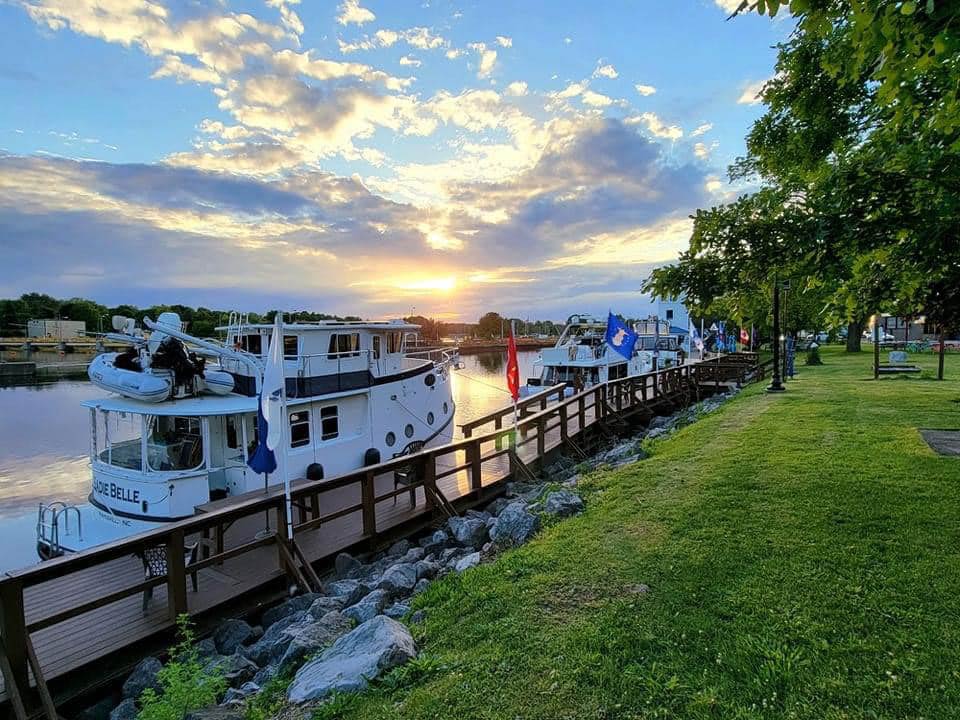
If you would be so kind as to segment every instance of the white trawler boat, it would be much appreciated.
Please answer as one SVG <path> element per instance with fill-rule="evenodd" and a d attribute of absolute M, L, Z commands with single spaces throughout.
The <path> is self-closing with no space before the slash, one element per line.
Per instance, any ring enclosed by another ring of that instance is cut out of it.
<path fill-rule="evenodd" d="M 88 368 L 91 382 L 117 395 L 82 403 L 90 409 L 92 488 L 87 505 L 74 506 L 59 502 L 40 504 L 37 527 L 38 552 L 43 559 L 86 549 L 193 515 L 198 505 L 264 488 L 264 478 L 246 465 L 256 443 L 258 396 L 273 325 L 247 324 L 243 316 L 232 316 L 224 344 L 187 335 L 176 313 L 163 313 L 156 322 L 144 321 L 153 332 L 146 338 L 129 319 L 116 318 L 109 339 L 129 344 L 126 352 L 100 355 Z M 288 420 L 283 428 L 284 452 L 276 452 L 277 470 L 268 476 L 271 485 L 299 478 L 319 480 L 385 460 L 434 440 L 444 442 L 452 439 L 454 408 L 449 373 L 456 358 L 405 352 L 406 341 L 419 327 L 400 321 L 291 323 L 282 327 Z"/>
<path fill-rule="evenodd" d="M 652 352 L 635 351 L 629 360 L 608 346 L 605 340 L 608 320 L 585 315 L 571 315 L 554 347 L 542 350 L 534 364 L 534 376 L 528 378 L 526 390 L 527 394 L 558 384 L 565 383 L 571 393 L 579 378 L 585 387 L 620 378 L 648 372 L 652 366 Z"/>

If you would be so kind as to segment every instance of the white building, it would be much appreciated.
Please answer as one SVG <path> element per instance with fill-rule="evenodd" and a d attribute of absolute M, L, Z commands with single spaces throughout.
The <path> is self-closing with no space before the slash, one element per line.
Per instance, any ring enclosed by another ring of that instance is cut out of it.
<path fill-rule="evenodd" d="M 86 329 L 84 321 L 75 321 L 64 319 L 40 319 L 28 321 L 27 330 L 27 336 L 31 338 L 46 338 L 69 339 L 85 336 Z"/>
<path fill-rule="evenodd" d="M 660 298 L 656 298 L 656 316 L 660 319 L 669 323 L 672 333 L 684 336 L 688 334 L 690 321 L 689 313 L 681 298 L 674 298 L 668 299 Z"/>

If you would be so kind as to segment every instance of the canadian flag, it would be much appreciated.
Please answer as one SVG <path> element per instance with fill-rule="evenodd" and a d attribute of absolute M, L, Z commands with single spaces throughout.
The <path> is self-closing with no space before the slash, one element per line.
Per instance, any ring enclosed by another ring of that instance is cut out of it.
<path fill-rule="evenodd" d="M 740 335 L 740 341 L 741 345 L 746 346 L 750 346 L 750 334 L 746 328 L 741 328 Z"/>
<path fill-rule="evenodd" d="M 520 395 L 520 384 L 519 369 L 516 344 L 513 332 L 513 324 L 511 323 L 510 331 L 507 348 L 506 379 L 508 389 L 515 404 L 518 400 Z"/>

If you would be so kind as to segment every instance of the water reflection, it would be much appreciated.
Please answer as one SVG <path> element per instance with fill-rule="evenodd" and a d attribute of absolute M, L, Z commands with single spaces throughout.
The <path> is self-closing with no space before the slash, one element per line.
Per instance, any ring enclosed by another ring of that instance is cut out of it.
<path fill-rule="evenodd" d="M 87 382 L 63 380 L 34 386 L 0 388 L 0 540 L 5 552 L 0 557 L 0 572 L 35 562 L 35 529 L 37 505 L 40 501 L 62 500 L 74 503 L 84 503 L 90 491 L 89 446 L 90 438 L 89 411 L 80 405 L 80 401 L 104 396 L 104 392 Z M 505 386 L 505 353 L 483 353 L 463 357 L 464 369 L 452 372 L 452 389 L 457 408 L 455 422 L 459 425 L 510 403 L 510 398 Z M 517 353 L 523 381 L 530 375 L 537 352 Z"/>

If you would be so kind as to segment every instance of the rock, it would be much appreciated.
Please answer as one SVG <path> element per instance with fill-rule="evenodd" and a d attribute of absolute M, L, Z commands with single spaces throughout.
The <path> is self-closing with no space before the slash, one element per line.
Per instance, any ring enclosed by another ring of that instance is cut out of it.
<path fill-rule="evenodd" d="M 309 615 L 315 619 L 319 620 L 325 615 L 330 612 L 342 610 L 345 604 L 343 598 L 337 597 L 318 597 L 311 605 L 308 611 Z"/>
<path fill-rule="evenodd" d="M 480 559 L 481 557 L 480 552 L 474 552 L 458 560 L 455 564 L 454 569 L 458 572 L 462 572 L 468 569 L 475 567 L 480 564 Z"/>
<path fill-rule="evenodd" d="M 472 509 L 466 511 L 465 517 L 473 519 L 478 519 L 486 523 L 486 521 L 492 517 L 491 513 L 486 511 L 479 511 Z"/>
<path fill-rule="evenodd" d="M 392 566 L 385 572 L 377 585 L 377 588 L 384 590 L 392 595 L 408 592 L 412 590 L 417 580 L 417 572 L 416 565 L 409 563 L 399 563 Z"/>
<path fill-rule="evenodd" d="M 290 626 L 284 632 L 292 637 L 288 646 L 279 663 L 280 668 L 286 667 L 300 662 L 308 656 L 331 645 L 334 641 L 352 629 L 353 623 L 348 617 L 337 611 L 328 613 L 316 622 L 306 622 Z"/>
<path fill-rule="evenodd" d="M 298 623 L 302 623 L 310 617 L 306 611 L 299 611 L 285 617 L 271 625 L 260 639 L 252 645 L 241 650 L 245 656 L 262 668 L 266 665 L 282 656 L 293 637 L 283 632 L 290 626 Z M 259 680 L 258 684 L 263 685 Z"/>
<path fill-rule="evenodd" d="M 209 671 L 218 670 L 227 682 L 230 687 L 238 687 L 252 679 L 259 670 L 258 665 L 242 654 L 240 649 L 235 653 L 227 657 L 214 658 L 206 664 L 205 668 Z"/>
<path fill-rule="evenodd" d="M 107 720 L 111 717 L 111 712 L 114 706 L 114 700 L 111 695 L 86 708 L 76 716 L 76 720 Z"/>
<path fill-rule="evenodd" d="M 441 553 L 439 560 L 442 565 L 449 565 L 453 560 L 457 559 L 467 552 L 471 551 L 472 548 L 467 549 L 463 548 L 448 548 Z"/>
<path fill-rule="evenodd" d="M 584 507 L 584 503 L 580 497 L 567 489 L 552 492 L 547 496 L 545 504 L 545 512 L 549 514 L 561 517 L 566 517 L 577 514 L 583 511 Z"/>
<path fill-rule="evenodd" d="M 261 687 L 252 681 L 244 683 L 241 687 L 228 689 L 223 698 L 221 705 L 227 705 L 241 702 L 247 698 L 260 692 Z"/>
<path fill-rule="evenodd" d="M 482 545 L 486 538 L 487 531 L 485 520 L 477 518 L 466 518 L 454 516 L 447 521 L 454 539 L 463 546 L 477 546 Z"/>
<path fill-rule="evenodd" d="M 199 658 L 203 659 L 211 657 L 218 654 L 216 643 L 212 637 L 208 637 L 197 643 L 194 648 Z"/>
<path fill-rule="evenodd" d="M 401 539 L 389 547 L 387 554 L 390 556 L 403 556 L 412 546 L 410 542 L 406 539 Z"/>
<path fill-rule="evenodd" d="M 335 572 L 338 579 L 343 579 L 352 577 L 364 567 L 361 562 L 348 553 L 340 552 L 335 559 Z"/>
<path fill-rule="evenodd" d="M 345 609 L 343 614 L 361 624 L 366 622 L 381 612 L 389 600 L 390 594 L 385 590 L 381 589 L 377 589 L 367 595 L 357 603 Z"/>
<path fill-rule="evenodd" d="M 427 553 L 422 547 L 412 547 L 403 557 L 403 562 L 410 563 L 415 563 L 423 559 Z"/>
<path fill-rule="evenodd" d="M 492 553 L 494 549 L 494 544 L 492 541 L 484 544 L 481 549 L 481 555 L 484 556 L 488 555 Z"/>
<path fill-rule="evenodd" d="M 438 549 L 446 545 L 449 540 L 447 533 L 442 530 L 437 530 L 431 535 L 424 538 L 420 541 L 420 546 L 428 552 Z"/>
<path fill-rule="evenodd" d="M 109 713 L 109 720 L 136 720 L 138 712 L 135 702 L 133 698 L 126 698 Z"/>
<path fill-rule="evenodd" d="M 264 612 L 262 622 L 264 628 L 268 628 L 278 621 L 294 613 L 307 610 L 319 595 L 314 593 L 307 593 L 289 599 L 281 604 Z"/>
<path fill-rule="evenodd" d="M 523 544 L 533 537 L 539 528 L 539 520 L 536 516 L 528 513 L 523 502 L 515 502 L 502 511 L 498 517 L 495 525 L 491 528 L 490 533 L 491 538 L 496 545 L 503 547 L 515 547 Z"/>
<path fill-rule="evenodd" d="M 416 595 L 421 593 L 429 587 L 430 582 L 427 578 L 423 578 L 418 581 L 413 590 L 413 594 Z"/>
<path fill-rule="evenodd" d="M 345 606 L 349 606 L 354 604 L 369 593 L 370 589 L 367 585 L 356 580 L 350 579 L 346 579 L 329 583 L 323 588 L 328 595 L 341 598 Z"/>
<path fill-rule="evenodd" d="M 655 416 L 650 422 L 648 426 L 648 430 L 659 428 L 667 428 L 673 424 L 673 420 L 672 416 Z"/>
<path fill-rule="evenodd" d="M 298 704 L 323 699 L 335 692 L 354 692 L 364 689 L 370 681 L 376 679 L 383 673 L 416 657 L 417 648 L 410 633 L 401 623 L 385 616 L 377 616 L 359 626 L 339 639 L 319 657 L 309 662 L 298 671 L 288 690 L 287 697 L 289 702 Z"/>
<path fill-rule="evenodd" d="M 576 487 L 578 484 L 581 476 L 578 474 L 569 478 L 562 483 L 564 486 L 569 488 Z"/>
<path fill-rule="evenodd" d="M 422 609 L 416 611 L 410 616 L 410 620 L 411 624 L 419 624 L 423 622 L 426 618 L 426 611 Z"/>
<path fill-rule="evenodd" d="M 430 579 L 435 578 L 442 566 L 435 562 L 427 560 L 421 560 L 416 563 L 415 567 L 418 581 L 425 578 Z"/>
<path fill-rule="evenodd" d="M 510 504 L 510 500 L 505 497 L 498 497 L 489 504 L 486 509 L 491 516 L 497 516 Z"/>
<path fill-rule="evenodd" d="M 214 633 L 212 638 L 217 651 L 223 655 L 232 655 L 240 647 L 253 639 L 253 629 L 248 623 L 239 619 L 229 619 L 218 626 Z"/>
<path fill-rule="evenodd" d="M 648 432 L 646 438 L 653 439 L 658 437 L 670 433 L 666 428 L 658 427 L 654 428 Z"/>
<path fill-rule="evenodd" d="M 244 720 L 245 716 L 245 709 L 240 703 L 232 703 L 228 705 L 220 705 L 193 711 L 185 714 L 182 720 Z"/>
<path fill-rule="evenodd" d="M 147 657 L 138 664 L 122 686 L 122 698 L 134 700 L 138 699 L 144 690 L 148 687 L 158 691 L 160 690 L 157 674 L 162 667 L 162 663 L 157 658 Z"/>
<path fill-rule="evenodd" d="M 279 667 L 276 665 L 268 665 L 268 666 L 260 670 L 254 677 L 252 681 L 253 682 L 263 688 L 272 680 L 276 677 L 279 672 Z"/>
<path fill-rule="evenodd" d="M 406 616 L 410 611 L 410 606 L 404 603 L 398 602 L 385 609 L 383 614 L 394 619 L 400 619 Z"/>

